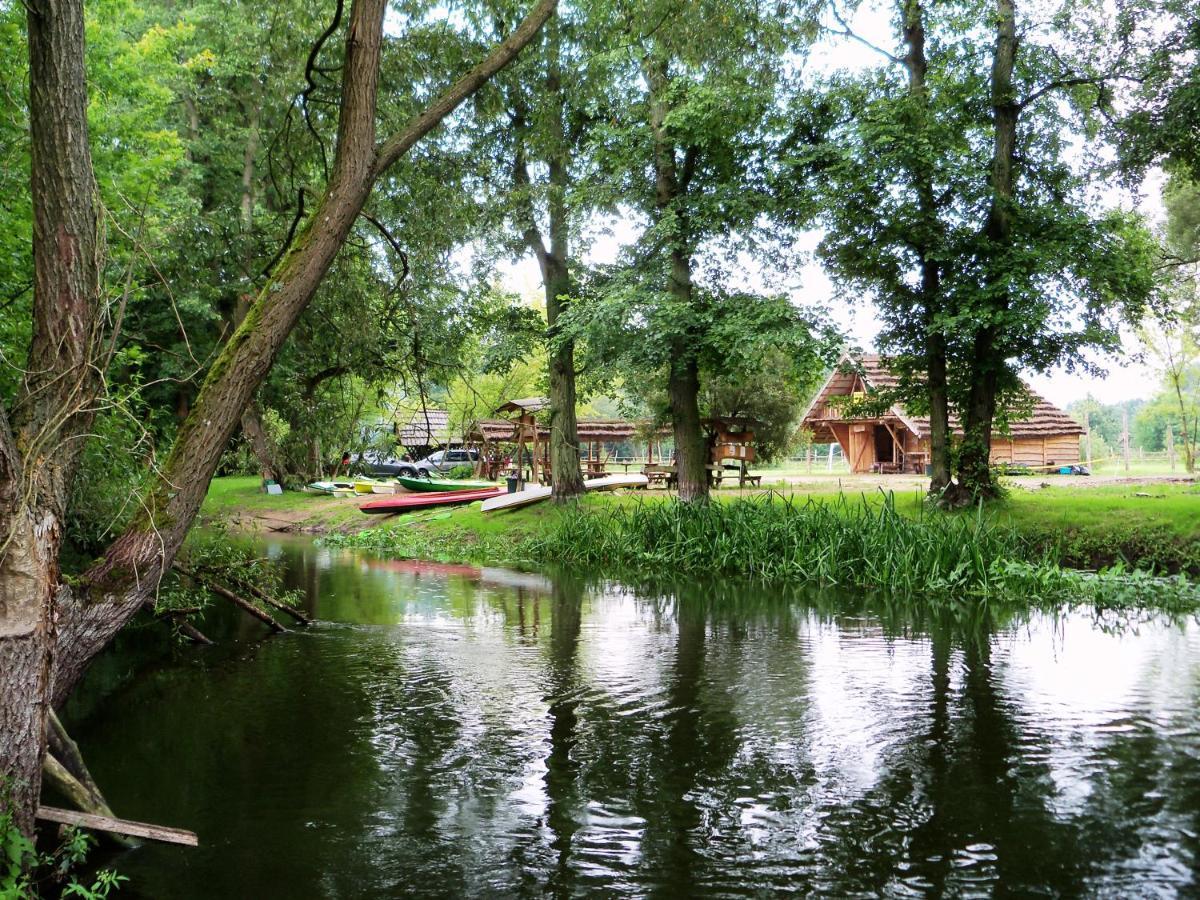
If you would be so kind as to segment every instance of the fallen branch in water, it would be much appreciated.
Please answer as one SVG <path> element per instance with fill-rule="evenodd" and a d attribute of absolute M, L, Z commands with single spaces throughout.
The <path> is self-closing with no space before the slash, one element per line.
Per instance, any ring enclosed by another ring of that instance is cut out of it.
<path fill-rule="evenodd" d="M 225 587 L 187 569 L 177 562 L 172 565 L 173 569 L 206 589 L 212 593 L 229 601 L 268 626 L 274 633 L 282 633 L 288 630 L 267 613 L 249 601 Z"/>

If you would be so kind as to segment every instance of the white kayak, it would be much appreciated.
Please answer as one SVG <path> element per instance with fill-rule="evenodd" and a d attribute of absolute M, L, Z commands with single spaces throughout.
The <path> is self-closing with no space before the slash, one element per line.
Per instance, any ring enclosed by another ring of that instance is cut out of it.
<path fill-rule="evenodd" d="M 648 487 L 649 480 L 647 476 L 640 474 L 615 474 L 597 478 L 589 479 L 584 482 L 586 491 L 601 491 L 625 488 Z"/>
<path fill-rule="evenodd" d="M 484 500 L 481 508 L 483 512 L 488 512 L 503 509 L 515 508 L 545 500 L 551 496 L 552 490 L 550 486 L 531 486 L 519 491 L 503 494 Z"/>
<path fill-rule="evenodd" d="M 516 492 L 505 494 L 485 500 L 481 507 L 483 512 L 516 508 L 545 500 L 551 496 L 552 490 L 550 486 L 532 486 Z M 619 474 L 584 480 L 584 486 L 586 491 L 600 491 L 624 488 L 647 487 L 649 478 L 640 474 Z"/>

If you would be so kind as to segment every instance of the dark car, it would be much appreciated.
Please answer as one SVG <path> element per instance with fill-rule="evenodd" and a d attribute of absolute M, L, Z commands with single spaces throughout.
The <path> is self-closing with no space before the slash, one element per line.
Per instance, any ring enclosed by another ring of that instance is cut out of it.
<path fill-rule="evenodd" d="M 371 474 L 377 476 L 390 476 L 403 475 L 413 477 L 424 477 L 444 475 L 460 466 L 473 466 L 479 459 L 478 450 L 450 449 L 452 450 L 437 451 L 425 458 L 414 462 L 392 458 L 377 459 L 365 458 L 364 465 Z"/>

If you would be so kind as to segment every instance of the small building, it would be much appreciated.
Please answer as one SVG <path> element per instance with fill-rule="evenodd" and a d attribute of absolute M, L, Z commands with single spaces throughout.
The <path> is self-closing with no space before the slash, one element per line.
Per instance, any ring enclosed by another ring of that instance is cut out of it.
<path fill-rule="evenodd" d="M 812 432 L 814 443 L 839 443 L 852 473 L 924 473 L 930 456 L 928 417 L 911 416 L 900 403 L 870 409 L 870 395 L 896 386 L 899 380 L 885 367 L 880 355 L 867 354 L 857 357 L 843 356 L 814 398 L 801 423 Z M 1079 439 L 1085 429 L 1067 414 L 1025 386 L 1033 402 L 1027 415 L 1010 420 L 1006 433 L 993 435 L 991 455 L 992 464 L 1025 467 L 1046 471 L 1079 463 L 1080 456 Z M 960 437 L 963 433 L 957 418 L 951 415 L 949 424 L 952 432 Z"/>
<path fill-rule="evenodd" d="M 442 409 L 428 408 L 415 410 L 404 425 L 397 424 L 396 438 L 399 445 L 416 458 L 426 456 L 435 450 L 463 445 L 462 438 L 451 429 L 449 413 Z"/>

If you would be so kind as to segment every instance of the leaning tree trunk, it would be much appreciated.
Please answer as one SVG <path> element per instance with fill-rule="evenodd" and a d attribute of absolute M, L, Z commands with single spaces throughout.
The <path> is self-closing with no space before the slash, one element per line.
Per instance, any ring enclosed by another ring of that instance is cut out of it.
<path fill-rule="evenodd" d="M 0 568 L 0 770 L 10 783 L 11 808 L 21 829 L 29 831 L 33 823 L 48 708 L 64 700 L 88 664 L 156 590 L 195 517 L 221 455 L 250 400 L 348 234 L 374 182 L 414 144 L 518 54 L 555 10 L 556 0 L 541 0 L 512 35 L 403 128 L 378 146 L 375 142 L 375 111 L 385 0 L 355 0 L 347 30 L 336 154 L 330 180 L 312 218 L 212 366 L 155 485 L 144 498 L 143 513 L 78 581 L 66 585 L 58 573 L 62 511 L 105 361 L 99 355 L 97 223 L 87 135 L 82 0 L 28 0 L 29 20 L 35 281 L 30 373 L 13 414 L 14 434 L 0 408 L 0 511 L 6 542 Z"/>

